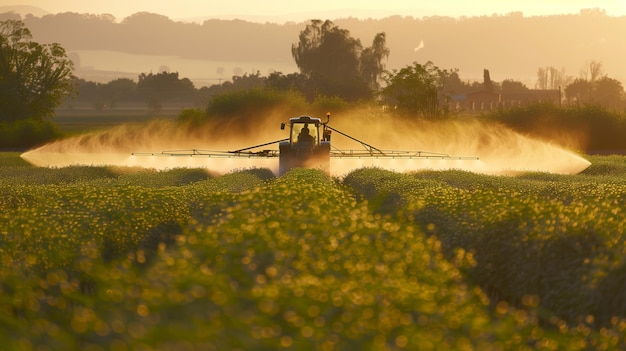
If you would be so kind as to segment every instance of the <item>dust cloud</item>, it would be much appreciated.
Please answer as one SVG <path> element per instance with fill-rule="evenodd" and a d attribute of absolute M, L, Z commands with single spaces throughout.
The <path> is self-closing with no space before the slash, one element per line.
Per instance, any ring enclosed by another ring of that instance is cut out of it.
<path fill-rule="evenodd" d="M 232 151 L 285 138 L 285 131 L 280 130 L 280 122 L 272 123 L 277 117 L 271 114 L 253 121 L 241 121 L 235 118 L 228 120 L 218 120 L 200 125 L 191 123 L 180 123 L 168 120 L 156 120 L 143 124 L 123 124 L 107 130 L 85 134 L 60 140 L 23 153 L 21 157 L 33 165 L 44 167 L 63 167 L 76 165 L 142 167 L 163 170 L 177 168 L 204 168 L 219 174 L 238 169 L 251 168 L 268 168 L 277 173 L 278 158 L 209 158 L 198 155 L 192 156 L 158 156 L 163 151 L 180 151 L 196 149 L 206 151 Z M 265 146 L 261 149 L 278 149 L 277 144 Z M 133 155 L 142 154 L 147 156 Z"/>
<path fill-rule="evenodd" d="M 348 112 L 332 117 L 329 126 L 381 150 L 400 150 L 430 152 L 450 155 L 451 159 L 332 158 L 331 163 L 331 173 L 335 176 L 340 176 L 360 167 L 379 167 L 401 172 L 426 169 L 435 170 L 457 169 L 492 175 L 513 175 L 525 172 L 543 172 L 559 174 L 576 174 L 589 167 L 590 163 L 578 154 L 558 145 L 526 136 L 498 124 L 458 119 L 435 122 L 398 119 L 383 113 L 374 113 L 370 110 Z M 247 158 L 236 157 L 168 156 L 157 155 L 163 151 L 195 149 L 221 151 L 232 151 L 288 138 L 288 130 L 280 130 L 280 123 L 288 121 L 289 117 L 277 111 L 255 120 L 234 118 L 200 125 L 184 124 L 162 120 L 157 120 L 144 124 L 125 124 L 103 131 L 73 137 L 54 142 L 24 153 L 21 157 L 34 165 L 44 167 L 62 167 L 74 165 L 105 165 L 149 168 L 162 170 L 185 167 L 190 168 L 206 168 L 212 173 L 223 174 L 235 170 L 254 168 L 270 168 L 276 175 L 278 167 L 278 158 L 251 157 Z M 361 144 L 334 131 L 331 140 L 333 149 L 365 150 Z M 259 151 L 265 149 L 278 150 L 278 144 L 271 144 L 249 151 Z M 135 153 L 155 154 L 140 156 Z"/>
<path fill-rule="evenodd" d="M 577 174 L 589 167 L 591 163 L 576 153 L 556 144 L 522 135 L 500 124 L 483 122 L 475 119 L 460 119 L 435 121 L 369 116 L 362 114 L 342 119 L 332 126 L 340 131 L 351 130 L 350 135 L 382 150 L 413 150 L 449 155 L 450 159 L 366 159 L 354 160 L 338 159 L 331 163 L 331 169 L 340 172 L 362 166 L 377 166 L 401 172 L 419 169 L 430 169 L 434 170 L 457 169 L 480 173 L 496 175 L 513 175 L 525 172 L 542 172 L 558 174 Z M 334 146 L 341 148 L 347 148 L 337 136 Z M 346 121 L 361 121 L 358 125 Z"/>

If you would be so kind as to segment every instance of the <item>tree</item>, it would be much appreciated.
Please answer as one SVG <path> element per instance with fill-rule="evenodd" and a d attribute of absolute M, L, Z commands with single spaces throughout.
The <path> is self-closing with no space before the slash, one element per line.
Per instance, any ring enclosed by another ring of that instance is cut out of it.
<path fill-rule="evenodd" d="M 30 118 L 40 120 L 44 118 L 53 116 L 55 108 L 64 102 L 65 98 L 75 93 L 75 81 L 72 76 L 73 64 L 67 57 L 65 51 L 58 43 L 42 44 L 32 41 L 32 35 L 23 22 L 15 20 L 0 21 L 0 121 L 15 121 Z"/>
<path fill-rule="evenodd" d="M 146 101 L 150 108 L 156 110 L 160 109 L 162 102 L 169 99 L 175 99 L 191 101 L 195 100 L 195 88 L 192 82 L 187 78 L 179 79 L 179 72 L 170 73 L 166 72 L 162 72 L 157 74 L 150 73 L 150 74 L 141 73 L 138 78 L 137 89 L 138 94 Z"/>
<path fill-rule="evenodd" d="M 491 82 L 490 74 L 489 70 L 485 69 L 484 68 L 483 77 L 484 75 L 483 79 L 484 89 L 489 92 L 493 93 L 494 91 L 494 86 L 492 80 Z"/>
<path fill-rule="evenodd" d="M 597 80 L 603 76 L 603 63 L 594 60 L 589 62 L 581 69 L 580 74 L 581 78 L 587 80 L 593 84 Z"/>
<path fill-rule="evenodd" d="M 560 71 L 554 67 L 550 66 L 551 67 L 539 68 L 537 72 L 537 77 L 536 88 L 546 90 L 556 90 L 568 84 L 568 83 L 571 78 L 566 77 L 565 69 L 561 69 Z"/>
<path fill-rule="evenodd" d="M 99 98 L 101 94 L 100 91 L 101 83 L 97 83 L 92 81 L 87 81 L 81 78 L 75 77 L 74 76 L 75 84 L 77 91 L 77 101 L 94 101 Z"/>
<path fill-rule="evenodd" d="M 592 82 L 582 78 L 579 78 L 565 88 L 566 95 L 569 101 L 575 101 L 578 103 L 586 103 L 599 104 L 606 107 L 623 107 L 626 98 L 623 86 L 620 82 L 606 76 L 599 78 L 597 78 Z"/>
<path fill-rule="evenodd" d="M 604 106 L 609 107 L 618 107 L 623 106 L 625 97 L 624 89 L 622 85 L 618 80 L 604 76 L 596 81 L 594 85 L 594 100 Z"/>
<path fill-rule="evenodd" d="M 137 83 L 131 79 L 127 78 L 119 78 L 111 81 L 101 86 L 102 97 L 107 101 L 107 105 L 112 108 L 116 106 L 117 102 L 126 100 L 127 101 L 131 100 L 135 97 L 137 89 Z"/>
<path fill-rule="evenodd" d="M 292 73 L 284 75 L 280 72 L 271 72 L 267 78 L 266 82 L 266 86 L 272 89 L 284 91 L 304 91 L 306 83 L 306 76 L 300 73 Z"/>
<path fill-rule="evenodd" d="M 566 86 L 565 91 L 566 96 L 569 101 L 575 101 L 579 103 L 585 103 L 591 101 L 592 93 L 592 89 L 593 85 L 585 79 L 581 78 L 577 78 L 570 84 Z"/>
<path fill-rule="evenodd" d="M 451 73 L 446 70 L 441 70 L 431 62 L 429 61 L 423 65 L 414 62 L 412 66 L 408 66 L 398 71 L 386 72 L 385 79 L 386 85 L 381 92 L 383 100 L 386 104 L 402 111 L 415 114 L 421 114 L 427 116 L 433 116 L 439 114 L 439 105 L 444 105 L 440 100 L 440 93 L 445 89 L 444 84 L 454 72 Z"/>
<path fill-rule="evenodd" d="M 257 88 L 261 88 L 265 86 L 267 78 L 261 76 L 259 71 L 255 72 L 257 73 L 247 75 L 245 72 L 243 76 L 232 76 L 232 85 L 238 90 L 244 90 Z"/>
<path fill-rule="evenodd" d="M 338 96 L 350 101 L 371 97 L 373 89 L 378 88 L 378 81 L 384 69 L 382 59 L 388 56 L 389 51 L 386 47 L 385 33 L 380 33 L 375 36 L 372 46 L 364 50 L 359 40 L 351 37 L 349 31 L 336 26 L 330 21 L 312 20 L 300 34 L 298 43 L 292 45 L 292 55 L 301 72 L 308 79 L 309 90 L 316 91 L 317 95 Z"/>
<path fill-rule="evenodd" d="M 196 102 L 202 104 L 210 101 L 214 96 L 222 94 L 247 90 L 260 89 L 270 85 L 267 84 L 270 78 L 262 77 L 258 71 L 253 74 L 244 73 L 244 76 L 232 76 L 232 81 L 226 81 L 222 83 L 200 88 L 197 94 Z M 274 76 L 280 76 L 280 73 L 273 73 Z M 271 87 L 277 90 L 282 90 L 277 87 Z M 285 91 L 289 89 L 281 89 Z"/>
<path fill-rule="evenodd" d="M 518 90 L 516 91 L 523 90 L 528 90 L 528 88 L 521 82 L 510 79 L 506 79 L 502 81 L 501 85 L 501 89 L 504 90 Z"/>
<path fill-rule="evenodd" d="M 371 89 L 375 90 L 380 88 L 379 79 L 384 71 L 384 64 L 382 63 L 383 59 L 388 58 L 390 51 L 386 46 L 386 34 L 383 32 L 376 35 L 373 41 L 372 46 L 363 50 L 360 56 L 360 70 L 361 76 Z"/>
<path fill-rule="evenodd" d="M 467 92 L 472 90 L 472 86 L 466 82 L 464 82 L 461 80 L 457 69 L 450 71 L 443 84 L 443 93 L 449 95 L 453 95 L 462 93 Z"/>

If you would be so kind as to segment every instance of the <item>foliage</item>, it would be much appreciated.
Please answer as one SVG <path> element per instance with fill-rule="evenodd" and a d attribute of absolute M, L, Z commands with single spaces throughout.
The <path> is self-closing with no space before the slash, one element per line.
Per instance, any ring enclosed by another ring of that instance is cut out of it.
<path fill-rule="evenodd" d="M 384 32 L 376 34 L 371 47 L 363 49 L 360 56 L 361 66 L 361 75 L 370 88 L 376 91 L 380 86 L 379 80 L 383 72 L 385 67 L 382 60 L 388 58 L 390 51 L 386 46 L 386 35 Z"/>
<path fill-rule="evenodd" d="M 537 79 L 536 88 L 544 90 L 557 90 L 568 85 L 568 83 L 571 83 L 571 78 L 567 77 L 564 69 L 559 70 L 552 66 L 547 67 L 542 67 L 537 70 Z"/>
<path fill-rule="evenodd" d="M 253 89 L 243 90 L 221 94 L 214 96 L 207 106 L 206 113 L 209 118 L 219 117 L 222 118 L 230 118 L 234 117 L 245 118 L 252 116 L 261 116 L 277 108 L 284 108 L 284 114 L 301 113 L 307 103 L 300 94 L 290 91 L 279 91 L 268 89 L 255 88 Z"/>
<path fill-rule="evenodd" d="M 593 101 L 603 106 L 623 108 L 626 107 L 626 94 L 622 85 L 622 83 L 615 79 L 607 77 L 603 77 L 594 83 L 593 96 Z"/>
<path fill-rule="evenodd" d="M 206 122 L 208 118 L 207 119 L 206 111 L 199 109 L 183 109 L 178 116 L 178 122 L 185 124 L 188 124 L 192 126 L 200 126 Z"/>
<path fill-rule="evenodd" d="M 292 55 L 301 72 L 307 79 L 307 84 L 312 85 L 319 94 L 339 97 L 352 101 L 371 97 L 371 91 L 379 86 L 378 81 L 383 71 L 384 66 L 381 61 L 389 55 L 389 50 L 386 46 L 386 37 L 384 33 L 378 33 L 375 37 L 371 47 L 364 49 L 359 39 L 352 38 L 348 30 L 342 29 L 334 25 L 332 21 L 312 20 L 300 34 L 298 43 L 292 45 Z"/>
<path fill-rule="evenodd" d="M 75 77 L 74 78 L 78 93 L 76 101 L 90 102 L 96 110 L 101 110 L 115 108 L 119 102 L 134 101 L 139 101 L 139 97 L 137 93 L 137 83 L 131 79 L 127 78 L 121 78 L 115 79 L 105 84 L 88 81 Z"/>
<path fill-rule="evenodd" d="M 300 34 L 298 43 L 292 45 L 292 55 L 301 72 L 309 77 L 315 73 L 323 76 L 336 77 L 340 79 L 351 77 L 358 76 L 358 56 L 361 49 L 361 44 L 359 40 L 352 38 L 347 30 L 338 28 L 329 20 L 324 21 L 318 20 L 312 20 Z"/>
<path fill-rule="evenodd" d="M 474 255 L 477 265 L 466 270 L 470 280 L 481 286 L 494 304 L 500 301 L 520 307 L 533 298 L 539 303 L 540 317 L 547 324 L 553 324 L 563 332 L 590 329 L 600 330 L 604 333 L 624 336 L 623 329 L 626 324 L 626 304 L 621 293 L 625 276 L 623 257 L 626 251 L 622 238 L 626 224 L 625 208 L 622 204 L 626 186 L 622 173 L 603 176 L 596 170 L 594 175 L 561 176 L 529 173 L 516 178 L 478 175 L 459 171 L 434 172 L 430 171 L 402 174 L 376 169 L 364 169 L 351 172 L 343 182 L 370 202 L 372 209 L 377 212 L 394 214 L 400 218 L 410 218 L 422 229 L 442 242 L 443 251 L 450 260 L 457 256 L 459 248 Z"/>
<path fill-rule="evenodd" d="M 329 112 L 336 113 L 346 111 L 354 107 L 354 105 L 350 104 L 346 101 L 338 97 L 318 96 L 311 105 L 312 114 L 322 116 Z"/>
<path fill-rule="evenodd" d="M 501 84 L 501 89 L 504 90 L 530 90 L 521 82 L 510 79 L 505 79 Z"/>
<path fill-rule="evenodd" d="M 591 61 L 587 70 L 588 77 L 584 77 L 578 78 L 566 86 L 564 90 L 566 94 L 569 103 L 584 104 L 597 104 L 609 108 L 616 108 L 620 109 L 626 107 L 626 94 L 621 82 L 602 74 L 602 63 L 595 61 Z"/>
<path fill-rule="evenodd" d="M 391 73 L 387 71 L 384 78 L 386 85 L 381 91 L 382 98 L 384 103 L 391 107 L 407 113 L 429 117 L 436 116 L 441 112 L 439 108 L 440 104 L 439 98 L 445 98 L 439 93 L 443 91 L 445 79 L 452 74 L 446 70 L 441 70 L 430 61 L 423 65 L 414 62 L 412 66 L 408 66 L 398 70 L 394 69 Z"/>
<path fill-rule="evenodd" d="M 300 73 L 293 73 L 285 75 L 280 72 L 273 72 L 267 77 L 266 86 L 271 89 L 286 91 L 299 91 L 312 101 L 315 95 L 315 91 L 309 91 L 306 89 L 310 88 L 307 83 L 307 78 L 304 74 Z"/>
<path fill-rule="evenodd" d="M 232 76 L 232 82 L 226 81 L 219 84 L 215 84 L 208 87 L 203 87 L 197 90 L 197 95 L 196 102 L 198 106 L 206 106 L 206 104 L 210 103 L 214 96 L 225 94 L 234 93 L 241 91 L 256 89 L 261 89 L 270 85 L 266 84 L 270 77 L 262 77 L 258 71 L 257 73 L 248 75 L 247 73 L 242 76 Z"/>
<path fill-rule="evenodd" d="M 63 135 L 57 126 L 50 121 L 46 121 L 38 119 L 29 118 L 10 122 L 0 122 L 0 148 L 26 148 L 44 144 L 59 138 Z"/>
<path fill-rule="evenodd" d="M 462 81 L 460 77 L 457 68 L 452 70 L 448 71 L 441 77 L 442 79 L 441 87 L 438 92 L 443 101 L 455 95 L 460 94 L 465 94 L 473 92 L 480 91 L 484 90 L 483 84 L 476 82 L 471 83 Z"/>
<path fill-rule="evenodd" d="M 592 88 L 592 84 L 586 80 L 581 78 L 579 78 L 574 80 L 571 84 L 567 85 L 564 90 L 566 94 L 568 100 L 573 101 L 578 101 L 583 103 L 591 101 Z"/>
<path fill-rule="evenodd" d="M 177 72 L 170 73 L 168 72 L 162 72 L 155 74 L 151 73 L 147 74 L 143 73 L 138 76 L 137 92 L 147 103 L 149 107 L 159 109 L 160 104 L 167 99 L 184 99 L 194 95 L 195 89 L 192 82 L 187 78 L 180 79 Z"/>
<path fill-rule="evenodd" d="M 126 102 L 133 101 L 146 103 L 147 107 L 153 110 L 157 110 L 161 109 L 164 103 L 174 101 L 182 101 L 186 102 L 199 103 L 199 96 L 202 96 L 203 90 L 196 90 L 191 81 L 187 78 L 179 78 L 177 73 L 162 72 L 157 74 L 148 73 L 150 74 L 141 73 L 138 77 L 138 83 L 128 78 L 123 78 L 115 79 L 107 83 L 100 83 L 85 81 L 84 79 L 74 78 L 78 89 L 78 101 L 91 103 L 95 110 L 113 109 L 117 107 L 119 102 Z"/>
<path fill-rule="evenodd" d="M 494 85 L 492 81 L 491 82 L 490 74 L 489 70 L 485 69 L 483 71 L 483 84 L 484 90 L 485 90 L 492 93 L 494 92 Z"/>
<path fill-rule="evenodd" d="M 623 194 L 621 177 L 610 176 L 597 183 L 592 175 L 509 178 L 474 175 L 462 172 L 426 172 L 406 175 L 378 169 L 362 169 L 352 173 L 338 184 L 319 171 L 295 169 L 280 178 L 266 177 L 264 170 L 246 170 L 212 178 L 197 170 L 154 171 L 97 167 L 72 167 L 64 169 L 39 169 L 9 159 L 17 154 L 0 155 L 0 241 L 0 297 L 0 339 L 5 349 L 241 349 L 342 350 L 459 349 L 616 350 L 625 346 L 623 319 L 609 320 L 606 327 L 597 326 L 605 319 L 586 317 L 570 326 L 544 310 L 558 299 L 576 313 L 591 304 L 575 304 L 587 290 L 576 290 L 577 269 L 600 282 L 591 305 L 610 295 L 604 307 L 619 306 L 621 241 L 592 248 L 581 239 L 572 247 L 560 238 L 575 238 L 579 234 L 560 231 L 575 223 L 564 221 L 577 211 L 580 229 L 594 228 L 588 235 L 601 243 L 623 231 L 611 231 L 623 221 L 623 210 L 608 207 Z M 488 300 L 481 290 L 480 274 L 486 267 L 495 288 L 521 295 L 521 301 Z M 533 276 L 523 272 L 540 274 L 547 279 L 543 288 L 568 294 L 531 295 L 524 280 Z M 514 218 L 534 224 L 525 234 L 528 241 L 519 241 L 500 224 Z M 541 256 L 544 251 L 548 265 L 526 272 L 537 261 L 524 259 L 526 254 Z M 588 265 L 567 267 L 577 259 L 589 258 Z M 373 201 L 355 199 L 349 188 Z M 606 272 L 615 284 L 610 285 L 601 272 Z M 386 205 L 389 215 L 381 214 L 380 208 Z"/>
<path fill-rule="evenodd" d="M 353 106 L 337 97 L 318 96 L 312 103 L 308 103 L 299 93 L 292 91 L 285 91 L 270 89 L 249 89 L 216 95 L 208 105 L 207 110 L 197 109 L 184 109 L 178 116 L 178 122 L 190 126 L 198 127 L 210 121 L 248 121 L 254 119 L 265 118 L 275 110 L 280 110 L 281 115 L 301 115 L 305 110 L 314 115 L 325 115 L 328 111 L 337 112 L 344 111 Z"/>
<path fill-rule="evenodd" d="M 551 16 L 522 16 L 520 12 L 479 17 L 465 16 L 454 19 L 445 16 L 411 17 L 404 13 L 384 19 L 378 18 L 361 19 L 353 17 L 337 19 L 333 22 L 343 28 L 348 28 L 354 37 L 369 39 L 376 32 L 385 30 L 393 54 L 389 61 L 393 68 L 415 61 L 416 53 L 412 49 L 420 37 L 426 39 L 426 52 L 421 51 L 434 62 L 450 62 L 449 58 L 465 62 L 471 67 L 481 68 L 487 62 L 492 73 L 503 74 L 507 72 L 512 76 L 533 76 L 536 68 L 530 65 L 526 56 L 519 54 L 519 47 L 529 52 L 552 53 L 550 62 L 572 67 L 592 58 L 605 60 L 606 67 L 615 67 L 616 72 L 608 72 L 618 77 L 626 76 L 620 68 L 621 56 L 615 54 L 615 49 L 626 46 L 625 37 L 620 34 L 626 32 L 626 19 L 619 17 L 609 16 L 605 13 L 582 10 L 586 12 Z M 149 13 L 143 13 L 131 22 L 108 15 L 65 12 L 42 17 L 27 16 L 24 20 L 37 39 L 46 42 L 62 37 L 67 50 L 78 50 L 99 43 L 102 48 L 119 52 L 133 52 L 143 55 L 163 55 L 226 62 L 249 62 L 252 55 L 260 62 L 288 61 L 291 57 L 290 48 L 295 36 L 305 24 L 294 22 L 279 24 L 271 22 L 256 23 L 239 20 L 210 19 L 202 23 L 184 22 Z M 465 48 L 469 38 L 485 38 L 494 34 L 493 28 L 497 28 L 497 44 L 493 41 L 472 42 L 473 50 L 463 50 L 462 59 L 453 48 Z M 588 50 L 572 50 L 598 38 L 597 33 L 603 33 L 604 45 L 598 45 Z M 536 40 L 540 33 L 549 33 L 555 28 L 569 28 L 554 33 L 556 41 Z M 494 47 L 498 48 L 499 60 L 490 60 Z M 481 71 L 466 71 L 463 76 L 479 76 Z M 519 69 L 512 73 L 511 67 Z M 206 71 L 215 71 L 210 66 Z M 589 32 L 591 27 L 597 32 Z"/>
<path fill-rule="evenodd" d="M 335 96 L 341 99 L 354 103 L 358 101 L 369 100 L 373 97 L 373 93 L 366 85 L 361 78 L 355 76 L 342 79 L 338 79 L 334 77 L 317 74 L 313 74 L 313 76 L 307 80 L 308 84 L 312 87 L 306 89 L 309 91 L 315 91 L 315 97 L 320 95 L 331 96 Z"/>
<path fill-rule="evenodd" d="M 232 77 L 232 82 L 228 81 L 223 82 L 217 85 L 213 85 L 209 87 L 200 88 L 200 93 L 203 95 L 215 95 L 223 93 L 262 88 L 268 85 L 266 81 L 270 78 L 266 77 L 262 77 L 258 71 L 257 73 L 248 75 L 247 72 L 241 76 L 236 75 Z"/>
<path fill-rule="evenodd" d="M 59 43 L 47 44 L 40 44 L 31 40 L 32 36 L 22 21 L 8 20 L 0 22 L 0 120 L 9 122 L 27 119 L 40 119 L 52 116 L 56 107 L 62 103 L 65 97 L 71 95 L 74 90 L 72 75 L 73 63 L 67 59 L 65 51 Z"/>
<path fill-rule="evenodd" d="M 305 111 L 313 115 L 323 116 L 329 111 L 334 113 L 347 110 L 353 106 L 339 97 L 318 96 L 313 102 L 309 103 L 298 93 L 294 91 L 286 91 L 271 89 L 250 89 L 226 93 L 217 94 L 210 102 L 206 110 L 196 109 L 184 109 L 178 116 L 178 122 L 191 126 L 200 126 L 210 121 L 243 121 L 258 120 L 271 115 L 274 110 L 279 111 L 283 116 L 300 115 Z"/>
<path fill-rule="evenodd" d="M 110 82 L 101 86 L 101 92 L 104 105 L 103 107 L 112 108 L 116 107 L 117 103 L 121 101 L 127 101 L 134 97 L 136 97 L 137 93 L 137 84 L 132 80 L 128 78 L 119 78 L 110 81 Z"/>
<path fill-rule="evenodd" d="M 583 173 L 586 175 L 596 176 L 601 177 L 601 176 L 614 177 L 620 176 L 626 174 L 626 164 L 622 155 L 613 155 L 607 156 L 591 155 L 587 157 L 591 163 L 590 167 L 586 169 Z"/>

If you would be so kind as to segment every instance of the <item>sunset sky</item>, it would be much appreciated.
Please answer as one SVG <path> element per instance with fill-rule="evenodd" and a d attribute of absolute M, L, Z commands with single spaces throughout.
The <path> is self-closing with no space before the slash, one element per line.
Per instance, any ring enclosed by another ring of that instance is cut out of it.
<path fill-rule="evenodd" d="M 518 11 L 527 16 L 578 13 L 582 9 L 599 8 L 605 10 L 609 16 L 626 16 L 626 0 L 473 0 L 454 0 L 418 1 L 412 0 L 315 0 L 311 1 L 277 0 L 264 1 L 248 0 L 209 1 L 205 0 L 117 0 L 97 1 L 75 0 L 0 0 L 0 6 L 23 5 L 35 6 L 51 13 L 66 12 L 101 14 L 108 13 L 120 20 L 132 14 L 143 11 L 160 14 L 177 20 L 207 17 L 238 17 L 245 19 L 273 19 L 279 21 L 307 19 L 317 14 L 321 17 L 385 17 L 391 15 L 397 15 L 418 17 L 431 16 L 449 16 L 453 17 L 501 14 Z"/>

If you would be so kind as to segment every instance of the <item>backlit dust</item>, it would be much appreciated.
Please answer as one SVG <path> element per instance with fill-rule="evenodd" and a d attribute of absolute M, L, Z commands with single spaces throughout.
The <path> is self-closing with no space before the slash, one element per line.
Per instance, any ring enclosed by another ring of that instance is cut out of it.
<path fill-rule="evenodd" d="M 402 150 L 440 153 L 455 157 L 474 157 L 478 159 L 406 159 L 344 158 L 331 159 L 331 175 L 336 176 L 344 175 L 352 170 L 364 167 L 379 167 L 400 172 L 419 170 L 437 170 L 456 169 L 486 174 L 501 175 L 513 175 L 522 172 L 543 172 L 559 174 L 576 174 L 589 167 L 590 163 L 578 154 L 559 145 L 525 136 L 499 124 L 460 119 L 440 122 L 408 121 L 369 111 L 359 111 L 332 116 L 329 125 L 341 132 L 381 150 Z M 26 152 L 20 156 L 34 165 L 44 167 L 62 167 L 77 165 L 145 167 L 160 170 L 185 167 L 190 168 L 205 168 L 216 174 L 222 174 L 237 170 L 253 168 L 270 168 L 276 175 L 278 168 L 278 158 L 252 157 L 215 158 L 198 156 L 139 156 L 132 153 L 158 154 L 163 151 L 197 149 L 221 151 L 232 151 L 288 138 L 288 130 L 280 130 L 280 122 L 288 122 L 289 116 L 274 113 L 255 121 L 232 119 L 227 122 L 209 123 L 202 125 L 182 125 L 173 121 L 157 120 L 144 124 L 125 124 L 106 130 L 60 140 Z M 332 133 L 332 149 L 350 150 L 365 150 L 363 145 L 338 133 Z M 249 151 L 278 150 L 278 144 L 274 143 Z M 327 117 L 319 116 L 325 122 Z"/>

